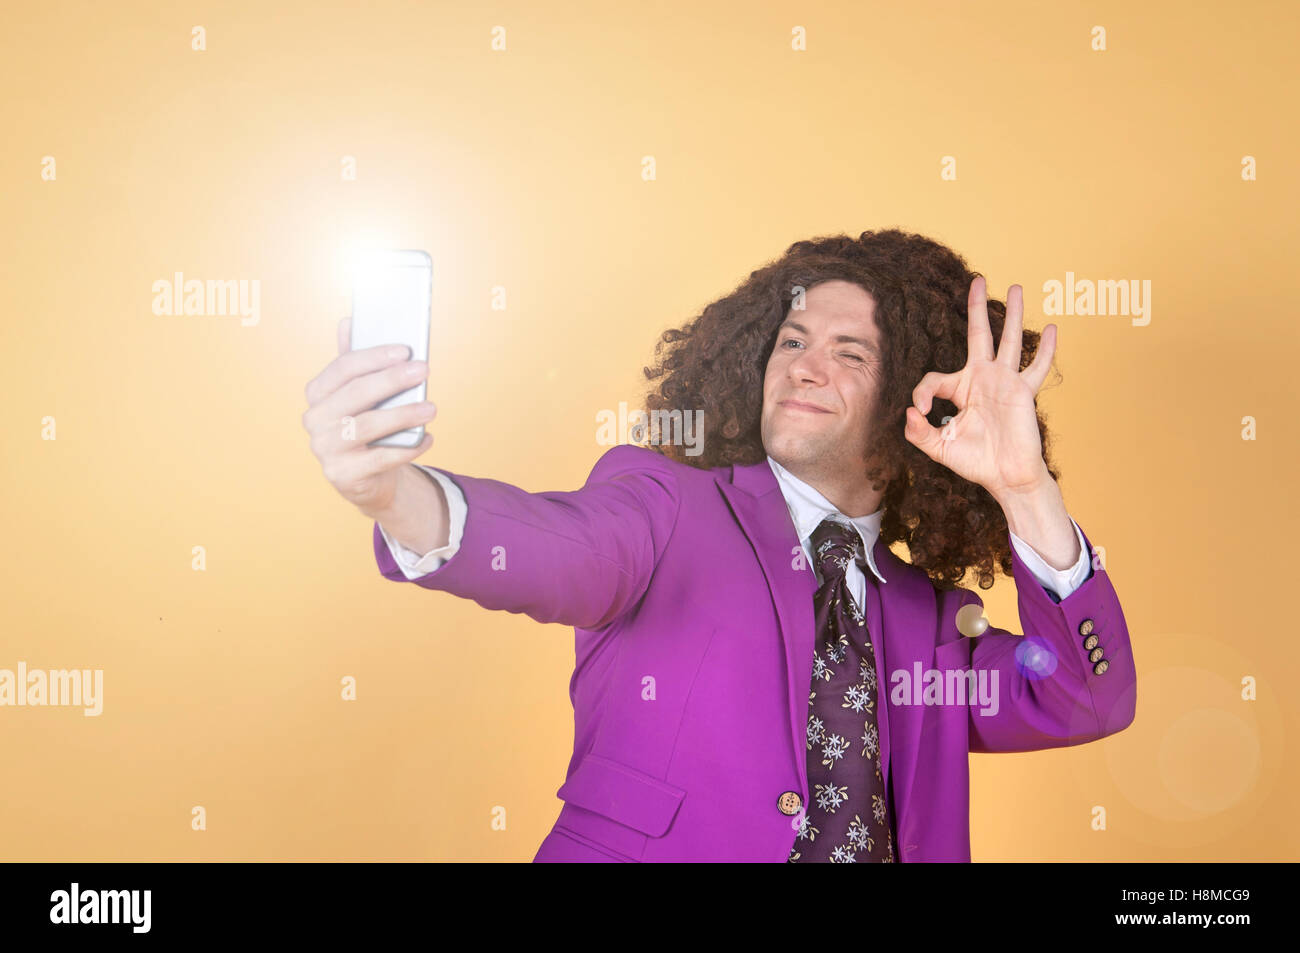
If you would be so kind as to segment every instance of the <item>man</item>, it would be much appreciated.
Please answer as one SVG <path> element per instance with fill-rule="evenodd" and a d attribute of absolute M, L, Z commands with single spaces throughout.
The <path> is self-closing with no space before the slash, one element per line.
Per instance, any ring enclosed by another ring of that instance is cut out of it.
<path fill-rule="evenodd" d="M 1135 717 L 1135 673 L 1124 617 L 1104 567 L 1092 565 L 1092 543 L 1068 515 L 1048 461 L 1035 399 L 1051 365 L 1056 329 L 1049 324 L 1031 361 L 1023 345 L 1022 292 L 1012 285 L 1004 310 L 950 250 L 919 236 L 892 231 L 800 243 L 667 341 L 678 345 L 649 377 L 665 377 L 651 405 L 715 409 L 727 417 L 699 461 L 632 445 L 606 451 L 580 491 L 530 493 L 498 481 L 403 464 L 427 449 L 369 448 L 368 440 L 429 420 L 432 410 L 362 411 L 411 383 L 379 350 L 343 354 L 309 385 L 305 424 L 331 483 L 374 521 L 374 549 L 382 575 L 574 628 L 577 660 L 570 686 L 576 733 L 558 820 L 536 855 L 538 861 L 969 861 L 969 751 L 1022 751 L 1084 743 L 1119 731 Z M 987 625 L 978 594 L 951 584 L 970 566 L 987 579 L 995 562 L 1015 575 L 1024 637 Z M 356 416 L 355 441 L 333 436 L 343 416 Z M 910 564 L 889 551 L 893 540 L 909 542 Z M 965 309 L 953 300 L 957 281 L 966 286 Z"/>

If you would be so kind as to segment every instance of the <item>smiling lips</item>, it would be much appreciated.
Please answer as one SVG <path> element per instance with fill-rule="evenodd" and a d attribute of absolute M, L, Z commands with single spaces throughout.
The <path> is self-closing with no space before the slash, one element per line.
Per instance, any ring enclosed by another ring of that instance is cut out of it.
<path fill-rule="evenodd" d="M 785 400 L 780 402 L 780 405 L 789 409 L 821 414 L 831 412 L 816 405 L 796 400 Z"/>

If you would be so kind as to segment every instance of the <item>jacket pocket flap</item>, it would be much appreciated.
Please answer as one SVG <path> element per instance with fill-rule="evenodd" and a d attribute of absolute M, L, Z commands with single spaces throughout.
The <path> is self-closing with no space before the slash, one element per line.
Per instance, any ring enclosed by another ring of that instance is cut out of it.
<path fill-rule="evenodd" d="M 662 836 L 670 825 L 686 792 L 638 770 L 604 757 L 588 753 L 556 794 L 566 802 L 602 815 L 650 836 Z"/>

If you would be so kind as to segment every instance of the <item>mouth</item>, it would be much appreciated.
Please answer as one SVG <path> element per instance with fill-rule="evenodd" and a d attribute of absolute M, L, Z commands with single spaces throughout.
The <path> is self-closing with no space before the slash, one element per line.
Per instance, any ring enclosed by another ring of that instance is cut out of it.
<path fill-rule="evenodd" d="M 784 400 L 779 402 L 779 406 L 792 410 L 812 413 L 823 414 L 831 413 L 830 411 L 815 405 L 795 400 Z"/>

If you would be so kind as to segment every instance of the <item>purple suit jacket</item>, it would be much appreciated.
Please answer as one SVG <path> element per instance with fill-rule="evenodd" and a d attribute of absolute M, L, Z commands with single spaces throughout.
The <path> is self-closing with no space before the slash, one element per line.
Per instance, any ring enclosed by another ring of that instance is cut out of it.
<path fill-rule="evenodd" d="M 574 711 L 574 749 L 559 796 L 563 806 L 535 861 L 787 861 L 799 821 L 777 809 L 783 792 L 796 792 L 808 803 L 806 728 L 814 642 L 814 573 L 806 563 L 785 502 L 768 462 L 703 470 L 674 462 L 645 447 L 619 445 L 602 454 L 581 490 L 532 493 L 496 480 L 446 473 L 463 491 L 469 510 L 459 550 L 437 569 L 410 582 L 541 621 L 574 626 L 576 662 L 569 689 Z M 969 589 L 938 591 L 926 575 L 877 542 L 874 554 L 886 582 L 868 585 L 867 620 L 877 658 L 882 766 L 892 799 L 901 862 L 970 861 L 968 752 L 1017 752 L 1086 743 L 1122 730 L 1135 718 L 1136 676 L 1125 619 L 1107 572 L 1095 568 L 1077 591 L 1058 603 L 1012 550 L 1021 624 L 1056 668 L 1046 677 L 1028 678 L 1017 656 L 1029 645 L 1022 636 L 991 626 L 977 639 L 963 637 L 954 624 L 958 608 L 983 600 Z M 914 669 L 997 669 L 1001 709 L 991 717 L 976 705 L 895 704 L 889 673 Z M 374 551 L 383 577 L 407 583 L 375 524 Z M 1087 633 L 1095 633 L 1110 668 L 1098 676 L 1083 643 Z"/>

